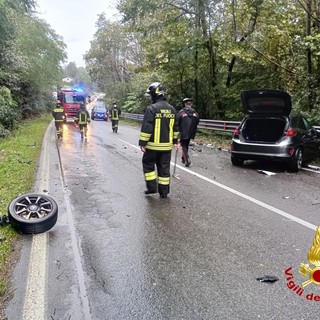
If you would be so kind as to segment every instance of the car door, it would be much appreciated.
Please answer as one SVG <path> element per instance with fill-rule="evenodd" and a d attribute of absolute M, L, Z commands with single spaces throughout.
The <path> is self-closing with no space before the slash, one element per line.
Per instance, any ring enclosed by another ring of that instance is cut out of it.
<path fill-rule="evenodd" d="M 317 157 L 318 155 L 318 148 L 319 150 L 318 139 L 317 134 L 315 130 L 311 125 L 306 119 L 302 117 L 302 120 L 306 128 L 306 132 L 305 136 L 306 144 L 308 148 L 309 152 L 309 159 L 313 159 Z"/>
<path fill-rule="evenodd" d="M 312 148 L 310 148 L 310 137 L 308 137 L 307 132 L 306 126 L 304 122 L 302 117 L 299 115 L 295 115 L 291 117 L 291 127 L 295 129 L 297 132 L 297 136 L 294 138 L 295 148 L 302 146 L 303 148 L 303 160 L 308 160 L 310 157 L 310 153 Z"/>

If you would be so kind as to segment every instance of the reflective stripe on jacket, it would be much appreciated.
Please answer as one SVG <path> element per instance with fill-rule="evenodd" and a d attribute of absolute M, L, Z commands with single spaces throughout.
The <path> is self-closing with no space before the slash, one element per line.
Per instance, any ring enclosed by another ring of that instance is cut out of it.
<path fill-rule="evenodd" d="M 87 110 L 79 110 L 77 113 L 76 118 L 75 116 L 75 121 L 79 122 L 77 123 L 80 124 L 88 124 L 86 123 L 90 122 L 90 118 L 89 114 Z"/>
<path fill-rule="evenodd" d="M 53 109 L 52 114 L 55 120 L 55 122 L 63 122 L 65 119 L 65 115 L 64 111 L 62 107 L 57 107 Z"/>
<path fill-rule="evenodd" d="M 111 111 L 111 120 L 119 120 L 119 115 L 120 117 L 121 111 L 117 108 L 112 108 Z"/>
<path fill-rule="evenodd" d="M 156 102 L 148 107 L 144 115 L 144 119 L 142 125 L 139 140 L 139 146 L 143 146 L 147 149 L 159 151 L 168 151 L 172 150 L 172 146 L 177 143 L 179 133 L 178 126 L 176 110 L 175 111 L 174 107 L 167 103 L 165 98 L 163 97 Z"/>

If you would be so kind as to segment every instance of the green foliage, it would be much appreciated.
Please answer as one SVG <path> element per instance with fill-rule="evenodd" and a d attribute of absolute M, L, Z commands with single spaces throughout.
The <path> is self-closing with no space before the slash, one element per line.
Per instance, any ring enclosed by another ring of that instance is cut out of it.
<path fill-rule="evenodd" d="M 100 16 L 97 23 L 97 31 L 86 58 L 89 71 L 110 99 L 121 101 L 127 111 L 144 110 L 147 101 L 140 96 L 145 85 L 144 80 L 159 81 L 165 85 L 169 102 L 179 109 L 184 96 L 194 97 L 195 105 L 202 118 L 227 118 L 235 120 L 241 119 L 243 114 L 240 98 L 240 91 L 261 88 L 273 88 L 287 91 L 293 96 L 294 108 L 306 114 L 313 121 L 317 121 L 319 113 L 320 88 L 320 40 L 319 9 L 316 2 L 312 2 L 310 20 L 310 30 L 306 29 L 308 15 L 302 1 L 264 0 L 215 1 L 203 0 L 182 1 L 168 0 L 120 0 L 118 7 L 123 17 L 122 23 L 112 23 L 107 21 L 104 15 Z M 133 60 L 128 51 L 138 53 Z"/>
<path fill-rule="evenodd" d="M 122 107 L 123 111 L 125 111 L 131 113 L 135 113 L 135 111 L 137 103 L 137 98 L 135 94 L 133 93 L 128 93 L 127 98 Z"/>
<path fill-rule="evenodd" d="M 44 102 L 48 100 L 48 94 L 52 89 L 60 80 L 62 71 L 60 65 L 65 60 L 65 46 L 61 37 L 56 34 L 44 20 L 38 18 L 34 13 L 36 3 L 32 0 L 0 0 L 0 88 L 6 88 L 1 90 L 2 101 L 0 101 L 0 135 L 7 135 L 14 127 L 15 122 L 23 118 L 28 118 L 46 112 L 47 106 Z"/>
<path fill-rule="evenodd" d="M 78 69 L 75 62 L 70 62 L 64 67 L 63 72 L 63 76 L 65 77 L 76 78 L 76 77 L 78 73 Z"/>
<path fill-rule="evenodd" d="M 19 115 L 15 108 L 16 107 L 16 103 L 15 102 L 12 98 L 11 93 L 9 89 L 5 87 L 0 87 L 0 138 L 3 137 L 8 136 L 10 132 L 14 127 L 14 125 L 19 119 Z"/>

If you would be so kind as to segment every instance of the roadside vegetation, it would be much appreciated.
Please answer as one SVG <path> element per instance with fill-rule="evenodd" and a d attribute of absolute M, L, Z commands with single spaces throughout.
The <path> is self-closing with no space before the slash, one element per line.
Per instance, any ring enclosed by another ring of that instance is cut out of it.
<path fill-rule="evenodd" d="M 15 130 L 10 137 L 0 140 L 0 216 L 7 215 L 7 208 L 12 199 L 21 194 L 30 192 L 34 183 L 35 174 L 41 149 L 42 140 L 46 129 L 52 116 L 47 114 L 41 117 L 26 121 Z M 0 226 L 0 306 L 7 287 L 7 280 L 8 273 L 12 270 L 12 266 L 8 266 L 8 260 L 14 252 L 16 240 L 20 237 L 9 225 Z"/>
<path fill-rule="evenodd" d="M 42 114 L 48 111 L 54 101 L 52 92 L 56 90 L 57 85 L 61 82 L 62 69 L 61 64 L 66 59 L 65 46 L 61 37 L 57 35 L 45 21 L 39 18 L 36 12 L 37 8 L 36 1 L 32 0 L 2 0 L 0 3 L 0 138 L 8 136 L 15 128 L 19 122 Z"/>
<path fill-rule="evenodd" d="M 232 137 L 232 133 L 215 131 L 212 130 L 198 129 L 195 141 L 197 144 L 211 145 L 216 148 L 219 149 L 229 150 L 230 148 L 231 141 Z"/>
<path fill-rule="evenodd" d="M 264 88 L 280 89 L 292 94 L 294 109 L 305 116 L 314 124 L 320 124 L 320 2 L 315 0 L 296 1 L 276 0 L 256 0 L 220 1 L 198 0 L 193 1 L 161 0 L 124 0 L 119 2 L 118 9 L 122 16 L 122 21 L 108 21 L 102 13 L 96 23 L 97 29 L 90 49 L 85 56 L 87 67 L 91 76 L 106 94 L 107 102 L 117 101 L 126 112 L 143 113 L 149 101 L 144 98 L 144 92 L 150 83 L 157 81 L 164 83 L 170 103 L 179 108 L 184 97 L 194 97 L 194 104 L 201 118 L 233 120 L 240 121 L 243 116 L 240 95 L 241 90 Z"/>

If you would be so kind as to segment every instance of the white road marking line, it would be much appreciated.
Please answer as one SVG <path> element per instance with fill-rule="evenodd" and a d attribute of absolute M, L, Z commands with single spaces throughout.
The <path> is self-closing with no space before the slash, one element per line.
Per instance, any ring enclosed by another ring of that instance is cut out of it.
<path fill-rule="evenodd" d="M 33 235 L 31 248 L 30 259 L 28 270 L 27 282 L 23 308 L 23 315 L 22 319 L 27 320 L 42 320 L 46 318 L 45 312 L 46 298 L 45 290 L 46 288 L 47 266 L 47 258 L 48 236 L 47 232 L 46 233 Z M 47 156 L 47 139 L 50 129 L 50 125 L 45 134 L 43 141 L 43 146 L 41 164 L 41 173 L 39 187 L 40 194 L 44 190 L 48 190 L 49 184 L 49 159 Z"/>
<path fill-rule="evenodd" d="M 29 267 L 25 297 L 24 298 L 23 315 L 22 319 L 27 320 L 42 320 L 46 318 L 45 313 L 45 300 L 46 276 L 47 248 L 47 232 L 42 234 L 38 234 L 33 236 Z"/>
<path fill-rule="evenodd" d="M 181 166 L 177 164 L 176 166 L 180 169 L 189 173 L 190 174 L 195 176 L 214 185 L 223 189 L 240 197 L 258 205 L 275 213 L 286 218 L 291 220 L 312 230 L 316 230 L 317 226 L 299 218 L 292 215 L 274 207 L 254 198 L 236 190 L 222 184 L 204 176 L 184 167 Z M 127 144 L 136 149 L 140 150 L 140 148 L 122 139 L 118 138 L 117 139 Z M 173 161 L 171 164 L 174 165 Z"/>

